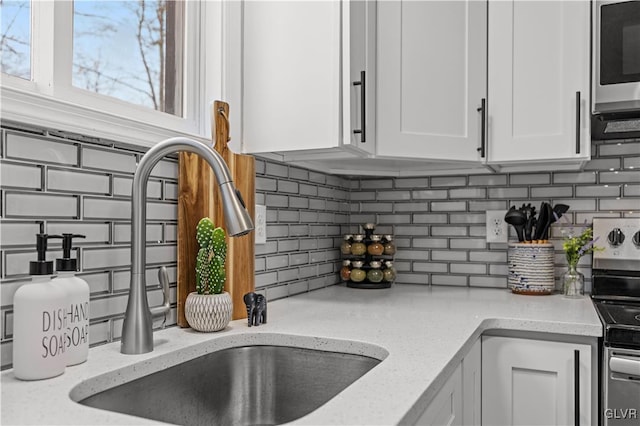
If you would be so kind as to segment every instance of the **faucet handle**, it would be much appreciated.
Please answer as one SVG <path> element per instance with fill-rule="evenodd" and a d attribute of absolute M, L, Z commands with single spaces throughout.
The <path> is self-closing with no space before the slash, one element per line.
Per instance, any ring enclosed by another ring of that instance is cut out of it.
<path fill-rule="evenodd" d="M 151 313 L 153 317 L 164 315 L 164 320 L 162 326 L 164 329 L 166 322 L 166 316 L 170 309 L 170 297 L 169 278 L 166 266 L 161 266 L 158 272 L 158 276 L 160 284 L 162 289 L 163 295 L 163 301 L 162 305 L 150 309 Z"/>

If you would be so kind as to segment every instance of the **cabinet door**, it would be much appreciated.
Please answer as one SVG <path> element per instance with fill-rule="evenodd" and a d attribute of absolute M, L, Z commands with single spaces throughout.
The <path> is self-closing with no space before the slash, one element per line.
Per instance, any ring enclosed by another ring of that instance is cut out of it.
<path fill-rule="evenodd" d="M 382 156 L 476 161 L 480 158 L 477 149 L 480 144 L 480 115 L 477 110 L 486 94 L 486 2 L 482 1 L 382 1 L 378 3 L 377 40 L 377 153 Z"/>
<path fill-rule="evenodd" d="M 489 136 L 488 161 L 494 163 L 536 160 L 588 159 L 590 155 L 590 104 L 589 100 L 590 10 L 588 1 L 512 1 L 492 1 L 489 8 L 488 41 L 488 86 Z M 580 102 L 577 107 L 578 93 Z"/>
<path fill-rule="evenodd" d="M 463 395 L 463 411 L 462 424 L 469 426 L 481 425 L 481 373 L 482 369 L 481 358 L 481 339 L 478 339 L 475 343 L 471 350 L 464 359 L 462 365 Z"/>
<path fill-rule="evenodd" d="M 493 425 L 559 425 L 574 424 L 574 415 L 577 401 L 580 415 L 579 424 L 591 424 L 591 347 L 585 345 L 546 341 L 488 336 L 482 338 L 482 423 Z M 576 359 L 579 373 L 579 380 L 575 376 Z M 576 392 L 579 396 L 578 402 L 575 397 Z"/>
<path fill-rule="evenodd" d="M 462 365 L 459 365 L 440 390 L 431 402 L 425 411 L 417 421 L 416 425 L 462 425 L 462 412 L 463 408 L 462 401 Z"/>
<path fill-rule="evenodd" d="M 330 148 L 339 145 L 342 139 L 341 76 L 341 3 L 337 1 L 244 1 L 243 6 L 243 151 L 248 152 L 259 152 Z"/>
<path fill-rule="evenodd" d="M 375 44 L 376 24 L 376 1 L 354 0 L 348 2 L 344 9 L 344 20 L 349 23 L 342 34 L 349 34 L 348 47 L 345 52 L 344 63 L 345 73 L 349 77 L 345 84 L 347 98 L 344 103 L 350 108 L 345 108 L 345 129 L 347 133 L 343 139 L 353 147 L 371 154 L 375 154 L 375 86 L 376 79 L 375 66 L 376 48 Z"/>

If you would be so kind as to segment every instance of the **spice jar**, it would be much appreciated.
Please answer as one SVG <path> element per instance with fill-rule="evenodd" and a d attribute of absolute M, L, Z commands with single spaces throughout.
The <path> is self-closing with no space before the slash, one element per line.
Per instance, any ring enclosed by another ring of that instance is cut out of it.
<path fill-rule="evenodd" d="M 366 246 L 363 241 L 363 235 L 359 234 L 353 236 L 353 241 L 351 245 L 351 254 L 358 256 L 363 255 L 365 254 L 367 250 Z"/>
<path fill-rule="evenodd" d="M 351 261 L 349 260 L 344 260 L 342 264 L 344 264 L 343 265 L 340 271 L 340 275 L 342 280 L 344 281 L 348 281 L 350 280 L 351 272 Z"/>
<path fill-rule="evenodd" d="M 381 255 L 382 255 L 384 251 L 384 247 L 381 242 L 381 237 L 378 235 L 372 235 L 370 244 L 367 246 L 367 250 L 368 254 L 376 256 Z"/>
<path fill-rule="evenodd" d="M 343 255 L 347 255 L 351 254 L 352 238 L 354 237 L 350 234 L 347 234 L 343 236 L 344 240 L 342 243 L 340 247 L 341 252 Z"/>
<path fill-rule="evenodd" d="M 376 225 L 373 223 L 367 223 L 363 225 L 362 226 L 362 227 L 365 233 L 365 237 L 364 238 L 366 242 L 370 241 L 370 237 L 371 237 L 374 231 Z"/>
<path fill-rule="evenodd" d="M 396 272 L 392 262 L 388 260 L 385 264 L 386 268 L 382 271 L 383 273 L 383 281 L 388 282 L 392 282 L 395 280 L 396 276 Z"/>
<path fill-rule="evenodd" d="M 386 255 L 395 255 L 396 251 L 396 246 L 393 240 L 393 236 L 391 235 L 384 235 L 383 242 L 384 248 L 383 253 Z"/>
<path fill-rule="evenodd" d="M 370 282 L 374 283 L 378 283 L 382 281 L 383 279 L 383 272 L 380 270 L 381 264 L 379 261 L 371 261 L 370 264 L 371 268 L 367 273 L 367 278 Z"/>
<path fill-rule="evenodd" d="M 360 282 L 364 280 L 366 278 L 367 274 L 363 269 L 361 269 L 363 265 L 363 261 L 353 261 L 352 263 L 353 267 L 351 271 L 351 273 L 350 278 L 352 282 Z"/>

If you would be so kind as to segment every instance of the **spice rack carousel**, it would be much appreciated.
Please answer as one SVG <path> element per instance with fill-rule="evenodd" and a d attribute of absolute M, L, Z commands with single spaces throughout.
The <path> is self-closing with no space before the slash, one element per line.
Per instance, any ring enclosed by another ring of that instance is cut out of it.
<path fill-rule="evenodd" d="M 374 289 L 389 288 L 396 278 L 396 271 L 393 265 L 393 261 L 396 251 L 396 247 L 392 235 L 380 235 L 374 234 L 375 224 L 363 224 L 364 234 L 345 234 L 340 249 L 343 261 L 340 273 L 341 279 L 348 287 L 366 289 Z"/>

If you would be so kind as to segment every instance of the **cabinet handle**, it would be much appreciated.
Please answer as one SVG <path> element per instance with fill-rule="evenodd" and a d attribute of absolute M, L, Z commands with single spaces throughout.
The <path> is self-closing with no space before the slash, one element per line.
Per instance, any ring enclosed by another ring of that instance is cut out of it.
<path fill-rule="evenodd" d="M 575 426 L 580 426 L 580 363 L 580 350 L 574 350 L 574 422 Z"/>
<path fill-rule="evenodd" d="M 580 127 L 581 103 L 581 92 L 577 90 L 576 95 L 576 154 L 580 154 L 580 149 L 581 143 L 580 139 L 581 134 Z"/>
<path fill-rule="evenodd" d="M 364 70 L 360 72 L 360 81 L 353 82 L 353 86 L 361 86 L 361 98 L 360 96 L 361 104 L 361 125 L 360 129 L 354 129 L 353 132 L 355 134 L 361 134 L 361 143 L 365 143 L 366 141 L 365 122 L 366 124 L 366 85 L 365 72 Z"/>
<path fill-rule="evenodd" d="M 476 150 L 480 152 L 481 159 L 485 157 L 486 135 L 486 99 L 482 97 L 481 102 L 481 106 L 476 110 L 481 113 L 481 146 Z"/>

